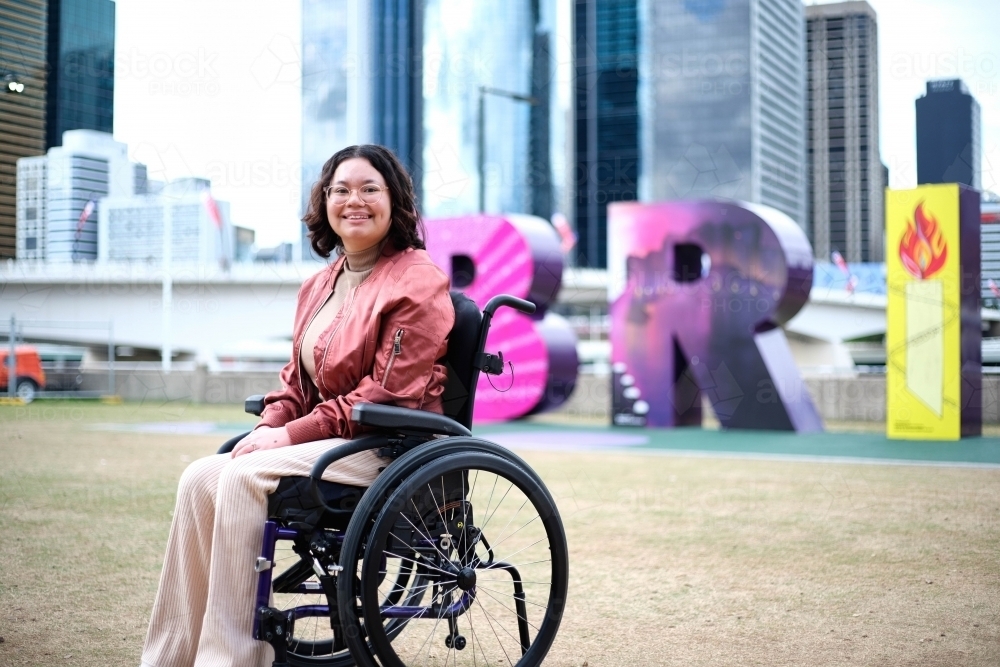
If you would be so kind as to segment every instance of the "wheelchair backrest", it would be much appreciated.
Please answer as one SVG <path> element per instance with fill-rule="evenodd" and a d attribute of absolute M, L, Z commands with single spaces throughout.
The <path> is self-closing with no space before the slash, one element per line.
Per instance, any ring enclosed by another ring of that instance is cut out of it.
<path fill-rule="evenodd" d="M 460 292 L 452 291 L 451 296 L 455 311 L 455 322 L 449 335 L 446 362 L 448 377 L 445 391 L 442 397 L 444 414 L 471 429 L 475 390 L 479 375 L 479 370 L 476 366 L 476 358 L 482 351 L 479 347 L 481 329 L 483 321 L 482 314 L 476 303 Z"/>

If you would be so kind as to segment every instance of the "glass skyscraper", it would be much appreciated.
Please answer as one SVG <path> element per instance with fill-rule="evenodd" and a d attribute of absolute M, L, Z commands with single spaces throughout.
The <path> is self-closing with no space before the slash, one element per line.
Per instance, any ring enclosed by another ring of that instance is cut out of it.
<path fill-rule="evenodd" d="M 457 215 L 477 211 L 479 181 L 477 166 L 477 118 L 479 87 L 485 86 L 527 96 L 532 92 L 533 24 L 530 3 L 524 0 L 508 2 L 468 2 L 464 0 L 426 0 L 424 63 L 424 100 L 425 164 L 424 213 L 433 216 Z M 485 171 L 486 175 L 485 208 L 488 212 L 526 212 L 529 207 L 527 185 L 529 139 L 531 112 L 527 103 L 487 94 L 485 101 Z"/>
<path fill-rule="evenodd" d="M 932 183 L 961 183 L 981 190 L 981 147 L 980 106 L 960 79 L 927 81 L 926 94 L 916 100 L 917 163 L 917 178 L 919 184 Z"/>
<path fill-rule="evenodd" d="M 640 165 L 638 87 L 639 31 L 637 0 L 577 0 L 574 4 L 574 56 L 575 66 L 574 97 L 575 123 L 573 136 L 576 156 L 573 183 L 575 195 L 575 222 L 577 237 L 575 264 L 587 267 L 606 267 L 607 241 L 607 203 L 637 199 Z"/>
<path fill-rule="evenodd" d="M 560 24 L 555 0 L 467 2 L 459 0 L 303 0 L 302 201 L 304 210 L 309 191 L 325 160 L 336 150 L 352 143 L 377 142 L 392 148 L 413 173 L 423 215 L 442 216 L 475 213 L 478 209 L 478 99 L 481 86 L 534 99 L 534 105 L 492 93 L 485 97 L 485 209 L 489 212 L 532 213 L 546 218 L 565 209 L 566 125 L 569 105 L 568 78 L 558 65 L 563 52 L 568 63 L 568 14 Z M 308 242 L 303 240 L 303 255 L 309 257 Z"/>
<path fill-rule="evenodd" d="M 110 0 L 51 0 L 48 4 L 48 91 L 46 121 L 46 148 L 59 145 L 66 130 L 85 129 L 111 133 L 113 129 L 115 3 Z"/>
<path fill-rule="evenodd" d="M 380 143 L 392 149 L 416 177 L 419 192 L 422 154 L 422 65 L 420 55 L 422 40 L 423 0 L 302 0 L 302 213 L 306 208 L 310 191 L 325 162 L 335 152 L 349 145 L 361 143 Z M 302 257 L 313 257 L 303 224 L 302 233 Z"/>

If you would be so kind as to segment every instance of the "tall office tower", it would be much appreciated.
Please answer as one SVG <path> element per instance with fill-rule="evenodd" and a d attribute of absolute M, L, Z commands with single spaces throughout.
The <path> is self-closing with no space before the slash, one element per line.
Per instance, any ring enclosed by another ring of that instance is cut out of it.
<path fill-rule="evenodd" d="M 146 167 L 129 161 L 125 144 L 113 140 L 110 134 L 89 130 L 72 130 L 64 133 L 60 145 L 49 149 L 46 155 L 19 159 L 17 163 L 17 258 L 56 261 L 92 261 L 98 257 L 98 214 L 101 199 L 106 196 L 129 196 L 146 191 Z"/>
<path fill-rule="evenodd" d="M 113 129 L 115 3 L 111 0 L 48 0 L 48 36 L 47 47 L 49 70 L 46 127 L 46 148 L 58 146 L 65 131 L 83 129 L 111 133 Z"/>
<path fill-rule="evenodd" d="M 372 138 L 374 142 L 392 149 L 413 174 L 419 193 L 419 177 L 422 148 L 422 116 L 423 88 L 422 84 L 423 0 L 371 0 L 371 54 L 372 69 L 371 96 Z"/>
<path fill-rule="evenodd" d="M 302 0 L 302 213 L 306 210 L 311 189 L 326 160 L 340 148 L 359 143 L 380 143 L 392 149 L 416 177 L 421 171 L 422 147 L 422 65 L 421 60 L 423 0 Z M 304 224 L 302 230 L 302 257 L 319 259 L 312 254 Z"/>
<path fill-rule="evenodd" d="M 961 183 L 981 190 L 981 139 L 980 106 L 960 79 L 926 82 L 926 95 L 916 100 L 917 164 L 918 183 Z"/>
<path fill-rule="evenodd" d="M 607 203 L 637 199 L 640 164 L 638 88 L 639 84 L 639 9 L 637 0 L 577 0 L 574 4 L 574 61 L 575 65 L 574 98 L 575 192 L 576 262 L 578 266 L 606 268 L 607 256 Z"/>
<path fill-rule="evenodd" d="M 0 258 L 13 258 L 16 254 L 16 164 L 19 158 L 44 154 L 45 149 L 46 51 L 46 2 L 42 0 L 0 0 Z"/>
<path fill-rule="evenodd" d="M 877 54 L 877 30 L 876 13 L 868 3 L 862 0 L 806 7 L 808 122 L 807 150 L 808 166 L 808 220 L 806 229 L 817 258 L 828 260 L 832 251 L 837 251 L 849 262 L 879 262 L 883 260 L 884 209 L 883 203 L 884 171 L 879 151 Z"/>
<path fill-rule="evenodd" d="M 559 103 L 559 79 L 556 71 L 558 30 L 553 3 L 540 0 L 532 0 L 530 6 L 532 27 L 531 84 L 530 94 L 534 101 L 529 110 L 528 171 L 527 179 L 528 195 L 527 212 L 547 220 L 562 207 L 559 203 L 559 195 L 564 179 L 554 172 L 555 165 L 562 160 L 553 160 L 553 154 L 560 154 L 559 141 L 565 146 L 565 123 L 566 115 Z"/>

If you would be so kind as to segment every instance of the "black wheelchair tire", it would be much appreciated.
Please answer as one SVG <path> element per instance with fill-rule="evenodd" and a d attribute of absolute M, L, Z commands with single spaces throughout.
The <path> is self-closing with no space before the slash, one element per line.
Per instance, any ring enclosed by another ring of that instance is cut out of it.
<path fill-rule="evenodd" d="M 520 457 L 508 449 L 491 442 L 471 437 L 458 436 L 431 441 L 410 451 L 393 462 L 375 481 L 362 498 L 347 529 L 342 547 L 340 564 L 346 572 L 355 572 L 362 563 L 364 545 L 378 514 L 400 483 L 423 467 L 445 456 L 461 453 L 478 453 L 491 455 L 509 462 L 535 483 L 543 502 L 555 511 L 555 504 L 540 478 Z M 380 667 L 367 640 L 367 632 L 359 613 L 361 592 L 358 587 L 360 583 L 355 576 L 345 580 L 338 590 L 339 610 L 345 633 L 345 639 L 357 665 L 361 667 Z M 556 510 L 555 515 L 563 551 L 565 553 L 565 535 Z"/>
<path fill-rule="evenodd" d="M 517 485 L 538 511 L 547 538 L 552 570 L 548 605 L 543 618 L 530 647 L 516 663 L 516 667 L 533 667 L 542 663 L 555 638 L 562 617 L 568 586 L 568 552 L 565 535 L 557 509 L 547 492 L 532 473 L 504 458 L 477 452 L 454 453 L 437 459 L 416 471 L 399 485 L 380 512 L 372 528 L 369 544 L 381 544 L 388 538 L 397 522 L 402 508 L 408 507 L 408 501 L 417 490 L 449 473 L 468 470 L 489 471 Z M 361 600 L 362 614 L 367 618 L 378 617 L 381 600 L 376 576 L 378 564 L 373 555 L 366 554 L 362 567 L 362 585 Z M 366 623 L 369 641 L 382 667 L 408 667 L 398 656 L 391 642 L 395 637 L 386 632 L 381 623 Z"/>

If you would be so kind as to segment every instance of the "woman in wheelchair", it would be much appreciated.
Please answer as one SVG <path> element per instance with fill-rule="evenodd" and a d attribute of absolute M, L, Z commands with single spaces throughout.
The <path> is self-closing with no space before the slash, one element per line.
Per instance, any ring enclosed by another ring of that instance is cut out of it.
<path fill-rule="evenodd" d="M 253 411 L 262 418 L 252 432 L 229 441 L 218 454 L 193 462 L 181 477 L 162 573 L 142 657 L 144 667 L 291 665 L 539 664 L 550 647 L 562 614 L 567 578 L 566 541 L 555 506 L 538 477 L 520 458 L 495 444 L 473 438 L 469 430 L 478 371 L 498 372 L 497 358 L 483 352 L 490 319 L 501 304 L 532 312 L 533 305 L 510 297 L 496 297 L 481 314 L 473 302 L 449 291 L 447 277 L 426 254 L 412 180 L 393 154 L 381 146 L 346 147 L 329 159 L 313 189 L 305 218 L 314 250 L 325 258 L 336 251 L 338 259 L 303 283 L 298 295 L 291 360 L 280 373 L 282 389 L 268 394 Z"/>

